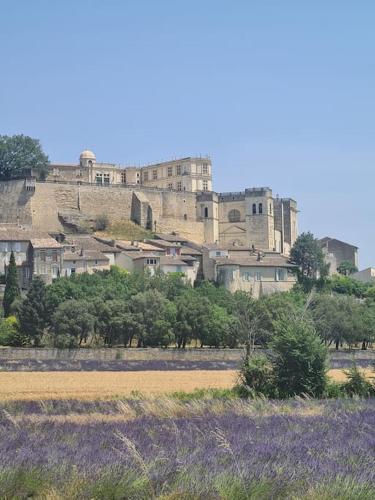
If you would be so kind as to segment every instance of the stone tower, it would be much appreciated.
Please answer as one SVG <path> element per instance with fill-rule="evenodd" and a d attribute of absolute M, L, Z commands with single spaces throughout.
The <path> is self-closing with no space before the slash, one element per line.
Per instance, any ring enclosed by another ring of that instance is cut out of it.
<path fill-rule="evenodd" d="M 272 250 L 276 250 L 274 219 L 274 206 L 272 194 L 272 190 L 267 187 L 245 189 L 246 224 L 246 229 L 247 245 L 250 246 L 254 245 L 256 248 Z"/>
<path fill-rule="evenodd" d="M 202 192 L 197 195 L 197 220 L 204 222 L 204 241 L 208 243 L 214 243 L 219 241 L 219 223 L 218 200 L 218 195 L 213 192 Z"/>

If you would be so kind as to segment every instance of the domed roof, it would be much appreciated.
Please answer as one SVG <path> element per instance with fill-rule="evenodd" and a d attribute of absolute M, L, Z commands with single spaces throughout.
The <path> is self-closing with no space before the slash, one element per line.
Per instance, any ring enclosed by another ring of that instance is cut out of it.
<path fill-rule="evenodd" d="M 84 150 L 80 155 L 80 159 L 89 159 L 96 160 L 96 156 L 95 155 L 92 151 L 88 150 Z"/>

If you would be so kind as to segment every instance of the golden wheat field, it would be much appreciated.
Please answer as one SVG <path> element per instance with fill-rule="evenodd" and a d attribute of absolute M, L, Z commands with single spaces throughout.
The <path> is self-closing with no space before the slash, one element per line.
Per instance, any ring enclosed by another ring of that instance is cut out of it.
<path fill-rule="evenodd" d="M 0 372 L 0 400 L 62 399 L 104 399 L 127 396 L 134 392 L 139 392 L 146 396 L 162 394 L 178 391 L 190 392 L 196 389 L 211 388 L 231 388 L 236 382 L 238 375 L 235 370 L 196 370 L 192 371 L 152 371 L 130 372 L 17 372 Z M 344 371 L 339 369 L 329 370 L 329 376 L 338 382 L 344 381 L 346 377 Z M 375 374 L 368 369 L 364 371 L 368 377 Z"/>

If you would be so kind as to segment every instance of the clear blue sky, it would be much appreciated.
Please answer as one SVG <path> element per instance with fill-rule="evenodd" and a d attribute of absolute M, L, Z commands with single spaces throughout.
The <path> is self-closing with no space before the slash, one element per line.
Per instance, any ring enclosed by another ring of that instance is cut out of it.
<path fill-rule="evenodd" d="M 310 230 L 317 236 L 332 236 L 360 246 L 360 268 L 375 264 L 374 198 L 375 178 L 375 2 L 362 0 L 267 1 L 173 0 L 66 0 L 58 2 L 49 0 L 0 0 L 0 134 L 24 133 L 40 139 L 51 161 L 74 162 L 83 148 L 92 148 L 99 160 L 135 164 L 152 162 L 179 156 L 210 154 L 214 167 L 214 188 L 218 191 L 240 190 L 246 187 L 269 186 L 278 194 L 295 198 L 300 208 L 300 230 Z"/>

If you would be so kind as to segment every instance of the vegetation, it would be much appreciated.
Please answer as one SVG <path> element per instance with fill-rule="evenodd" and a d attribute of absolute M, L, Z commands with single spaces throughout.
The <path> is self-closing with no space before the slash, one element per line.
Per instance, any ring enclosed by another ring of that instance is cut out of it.
<path fill-rule="evenodd" d="M 292 261 L 299 266 L 297 273 L 299 281 L 306 290 L 310 290 L 318 281 L 322 282 L 327 277 L 329 269 L 329 265 L 325 263 L 323 252 L 319 242 L 310 231 L 298 236 L 291 250 L 290 256 Z"/>
<path fill-rule="evenodd" d="M 348 276 L 358 271 L 358 269 L 352 262 L 348 261 L 344 261 L 340 263 L 340 264 L 337 268 L 338 273 L 345 276 Z"/>
<path fill-rule="evenodd" d="M 46 174 L 47 168 L 49 162 L 48 158 L 43 151 L 39 140 L 27 136 L 21 135 L 8 136 L 0 135 L 0 180 L 6 180 L 19 178 L 30 174 L 31 169 L 40 178 L 44 179 Z"/>
<path fill-rule="evenodd" d="M 133 222 L 129 221 L 122 221 L 108 225 L 103 229 L 97 229 L 95 230 L 101 232 L 101 235 L 110 238 L 122 240 L 128 240 L 132 241 L 135 240 L 154 239 L 154 233 L 141 227 Z"/>
<path fill-rule="evenodd" d="M 355 499 L 372 500 L 375 495 L 374 480 L 375 462 L 371 430 L 375 423 L 375 400 L 325 401 L 298 400 L 277 402 L 264 400 L 236 400 L 224 393 L 216 391 L 212 394 L 195 393 L 150 399 L 136 397 L 119 401 L 73 401 L 17 402 L 1 404 L 0 489 L 3 498 L 68 499 L 92 499 L 99 500 L 132 498 L 141 499 L 216 499 L 229 500 L 252 499 Z"/>
<path fill-rule="evenodd" d="M 18 273 L 16 264 L 14 254 L 15 253 L 11 252 L 9 264 L 7 272 L 5 289 L 3 301 L 4 316 L 7 317 L 12 314 L 12 308 L 15 302 L 20 296 L 20 291 L 18 283 Z"/>

